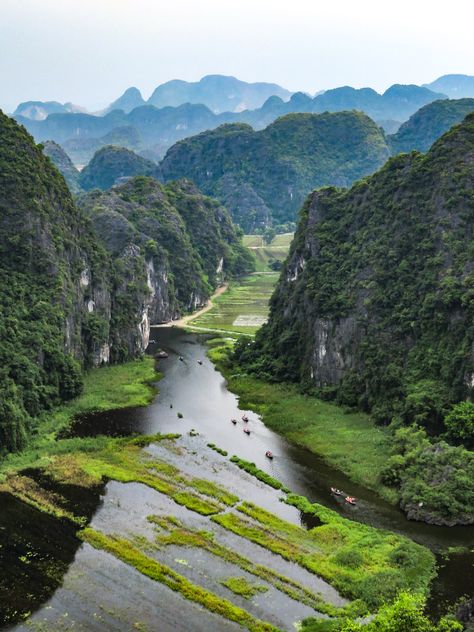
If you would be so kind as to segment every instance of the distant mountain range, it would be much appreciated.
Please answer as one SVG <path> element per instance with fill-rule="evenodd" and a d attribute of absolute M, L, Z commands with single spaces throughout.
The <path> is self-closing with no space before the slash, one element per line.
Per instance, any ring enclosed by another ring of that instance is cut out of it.
<path fill-rule="evenodd" d="M 387 135 L 366 115 L 356 112 L 312 114 L 296 113 L 282 117 L 262 130 L 256 131 L 250 126 L 242 123 L 226 124 L 179 141 L 170 148 L 160 165 L 124 147 L 101 146 L 85 169 L 79 174 L 61 148 L 54 142 L 45 142 L 45 151 L 64 175 L 72 191 L 109 188 L 135 175 L 150 175 L 164 181 L 185 177 L 195 182 L 206 193 L 217 198 L 229 208 L 235 221 L 248 231 L 293 221 L 304 197 L 311 189 L 325 185 L 348 186 L 355 180 L 374 171 L 391 155 L 414 150 L 425 151 L 444 133 L 474 110 L 474 99 L 444 100 L 431 102 L 419 110 L 392 135 Z M 103 138 L 113 138 L 115 133 L 111 132 Z"/>
<path fill-rule="evenodd" d="M 31 109 L 19 108 L 14 115 L 38 141 L 53 140 L 64 147 L 75 164 L 86 164 L 100 147 L 109 144 L 122 145 L 154 160 L 159 160 L 175 142 L 201 132 L 214 129 L 225 123 L 247 123 L 257 130 L 265 128 L 280 116 L 292 113 L 316 113 L 352 110 L 363 111 L 389 132 L 393 132 L 419 108 L 434 101 L 447 98 L 442 94 L 416 85 L 393 85 L 382 95 L 369 88 L 356 89 L 348 86 L 326 91 L 313 97 L 301 92 L 292 94 L 273 84 L 248 84 L 229 77 L 211 76 L 194 83 L 172 81 L 158 87 L 146 104 L 137 88 L 130 88 L 100 116 L 81 112 L 64 112 L 65 105 L 61 111 L 53 111 L 46 117 L 30 118 Z M 223 103 L 238 109 L 243 103 L 247 104 L 262 103 L 259 108 L 215 113 Z M 183 99 L 199 99 L 205 103 L 178 103 Z M 265 96 L 276 91 L 263 102 Z"/>
<path fill-rule="evenodd" d="M 423 86 L 431 90 L 441 92 L 451 98 L 458 99 L 468 97 L 474 97 L 474 76 L 472 76 L 461 74 L 449 74 L 440 77 L 432 82 Z"/>

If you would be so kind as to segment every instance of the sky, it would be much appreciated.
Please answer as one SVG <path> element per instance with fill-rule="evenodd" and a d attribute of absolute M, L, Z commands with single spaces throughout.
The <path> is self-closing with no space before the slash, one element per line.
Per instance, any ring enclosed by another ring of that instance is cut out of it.
<path fill-rule="evenodd" d="M 474 74 L 474 45 L 472 35 L 474 2 L 465 0 L 377 0 L 136 0 L 0 0 L 0 108 L 12 112 L 20 101 L 31 100 L 71 101 L 92 110 L 102 109 L 131 85 L 138 87 L 146 99 L 158 84 L 174 78 L 195 81 L 207 74 L 232 75 L 247 81 L 268 81 L 277 83 L 293 91 L 302 90 L 310 93 L 342 85 L 369 86 L 381 92 L 394 83 L 427 83 L 444 74 L 455 73 Z"/>

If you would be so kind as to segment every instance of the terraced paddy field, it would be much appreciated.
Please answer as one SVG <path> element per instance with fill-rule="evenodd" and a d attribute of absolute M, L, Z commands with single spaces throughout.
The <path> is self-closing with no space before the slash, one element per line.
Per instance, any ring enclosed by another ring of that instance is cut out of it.
<path fill-rule="evenodd" d="M 261 236 L 257 235 L 244 235 L 243 243 L 255 254 L 257 272 L 241 279 L 231 282 L 227 291 L 213 300 L 213 308 L 187 323 L 188 328 L 204 331 L 208 330 L 253 335 L 266 320 L 268 315 L 268 306 L 269 300 L 279 276 L 279 272 L 271 269 L 270 264 L 275 261 L 283 261 L 287 256 L 293 233 L 277 235 L 270 245 L 265 245 Z"/>

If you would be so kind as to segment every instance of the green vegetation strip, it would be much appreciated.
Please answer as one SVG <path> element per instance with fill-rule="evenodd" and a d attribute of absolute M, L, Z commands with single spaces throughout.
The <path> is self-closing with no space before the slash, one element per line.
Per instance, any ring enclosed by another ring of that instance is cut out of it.
<path fill-rule="evenodd" d="M 247 599 L 250 599 L 259 593 L 263 593 L 268 591 L 268 587 L 263 585 L 250 582 L 244 577 L 230 577 L 220 582 L 235 594 L 243 597 Z"/>
<path fill-rule="evenodd" d="M 426 594 L 431 580 L 435 572 L 435 560 L 433 554 L 425 548 L 403 537 L 342 518 L 336 513 L 319 505 L 312 504 L 303 497 L 290 495 L 286 501 L 300 510 L 318 517 L 322 524 L 308 531 L 289 523 L 250 503 L 243 503 L 236 508 L 245 515 L 245 519 L 234 513 L 229 513 L 213 516 L 212 520 L 227 529 L 291 561 L 295 562 L 329 582 L 345 596 L 352 599 L 362 599 L 370 609 L 379 607 L 382 603 L 394 599 L 401 589 Z"/>
<path fill-rule="evenodd" d="M 151 579 L 161 583 L 178 592 L 185 598 L 201 605 L 208 610 L 217 614 L 231 621 L 238 623 L 252 632 L 278 632 L 278 629 L 269 623 L 257 620 L 251 614 L 209 591 L 193 583 L 167 566 L 145 555 L 128 541 L 124 539 L 107 536 L 90 528 L 86 528 L 78 534 L 81 539 L 97 549 L 106 551 Z"/>
<path fill-rule="evenodd" d="M 208 447 L 223 456 L 227 456 L 228 454 L 228 452 L 227 451 L 220 448 L 213 443 L 208 443 L 207 446 Z"/>
<path fill-rule="evenodd" d="M 173 516 L 149 516 L 148 520 L 164 531 L 156 536 L 156 545 L 160 546 L 176 545 L 174 546 L 200 548 L 230 563 L 268 583 L 294 600 L 302 603 L 312 608 L 316 611 L 332 616 L 351 616 L 355 617 L 364 614 L 366 610 L 365 606 L 360 602 L 355 601 L 341 608 L 335 606 L 326 602 L 319 593 L 315 593 L 297 582 L 268 567 L 256 564 L 239 553 L 216 541 L 212 532 L 195 530 L 185 526 Z"/>
<path fill-rule="evenodd" d="M 264 471 L 257 468 L 255 464 L 244 460 L 235 455 L 231 457 L 230 461 L 235 464 L 241 469 L 245 471 L 275 489 L 280 489 L 288 494 L 291 491 L 286 487 L 279 481 Z"/>

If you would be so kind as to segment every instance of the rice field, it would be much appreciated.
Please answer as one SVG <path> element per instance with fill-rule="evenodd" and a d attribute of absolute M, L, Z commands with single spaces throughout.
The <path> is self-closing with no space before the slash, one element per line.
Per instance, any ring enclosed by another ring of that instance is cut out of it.
<path fill-rule="evenodd" d="M 188 326 L 197 329 L 207 329 L 232 333 L 253 335 L 266 320 L 268 315 L 268 304 L 271 294 L 279 276 L 279 272 L 263 272 L 253 274 L 231 283 L 228 290 L 213 300 L 214 305 L 211 309 L 194 320 Z"/>
<path fill-rule="evenodd" d="M 243 239 L 243 244 L 251 250 L 255 256 L 256 260 L 256 271 L 262 272 L 271 270 L 270 263 L 275 260 L 282 261 L 286 258 L 293 237 L 293 233 L 284 233 L 276 236 L 270 244 L 265 244 L 261 235 L 245 235 Z"/>

